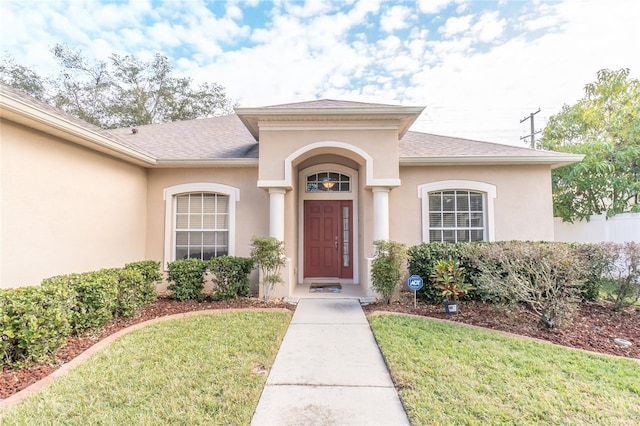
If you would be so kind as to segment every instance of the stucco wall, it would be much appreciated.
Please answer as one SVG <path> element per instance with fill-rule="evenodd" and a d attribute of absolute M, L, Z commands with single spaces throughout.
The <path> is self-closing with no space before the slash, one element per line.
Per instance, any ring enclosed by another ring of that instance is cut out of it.
<path fill-rule="evenodd" d="M 3 120 L 0 128 L 1 160 L 1 228 L 0 287 L 12 287 L 38 284 L 44 278 L 60 274 L 96 270 L 101 268 L 122 266 L 127 262 L 143 260 L 145 256 L 146 170 L 10 122 Z"/>
<path fill-rule="evenodd" d="M 376 123 L 368 123 L 366 128 L 346 128 L 339 130 L 329 130 L 336 123 L 322 123 L 328 130 L 322 130 L 314 127 L 313 130 L 305 130 L 305 126 L 295 127 L 291 124 L 293 130 L 280 130 L 276 123 L 261 123 L 260 138 L 260 180 L 284 180 L 284 160 L 293 153 L 300 149 L 317 142 L 323 142 L 326 146 L 333 142 L 343 143 L 362 150 L 372 157 L 374 164 L 372 177 L 376 179 L 398 179 L 398 149 L 397 130 L 389 130 L 371 129 Z M 303 161 L 312 156 L 327 154 L 338 154 L 359 162 L 363 160 L 350 150 L 332 146 L 305 152 L 295 159 L 296 164 Z"/>
<path fill-rule="evenodd" d="M 153 169 L 149 171 L 148 192 L 147 229 L 147 258 L 163 262 L 165 238 L 165 202 L 163 198 L 164 189 L 172 186 L 197 182 L 222 184 L 238 188 L 240 192 L 240 201 L 236 203 L 236 219 L 235 256 L 248 257 L 250 252 L 250 241 L 253 236 L 269 236 L 269 194 L 264 190 L 256 187 L 258 168 L 243 168 L 175 169 Z"/>
<path fill-rule="evenodd" d="M 410 246 L 422 243 L 421 201 L 418 197 L 418 185 L 444 180 L 467 180 L 478 181 L 495 185 L 497 190 L 494 207 L 495 213 L 495 240 L 545 240 L 550 241 L 554 239 L 554 227 L 551 188 L 551 175 L 549 166 L 525 165 L 521 166 L 469 166 L 425 167 L 401 167 L 400 174 L 402 185 L 392 190 L 390 196 L 390 239 L 400 241 Z"/>

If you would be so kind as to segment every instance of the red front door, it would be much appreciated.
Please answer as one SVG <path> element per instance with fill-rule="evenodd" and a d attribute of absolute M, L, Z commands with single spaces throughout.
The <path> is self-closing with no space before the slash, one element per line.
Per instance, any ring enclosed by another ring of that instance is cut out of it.
<path fill-rule="evenodd" d="M 353 278 L 352 253 L 352 201 L 314 200 L 305 200 L 304 205 L 304 277 L 326 277 Z"/>

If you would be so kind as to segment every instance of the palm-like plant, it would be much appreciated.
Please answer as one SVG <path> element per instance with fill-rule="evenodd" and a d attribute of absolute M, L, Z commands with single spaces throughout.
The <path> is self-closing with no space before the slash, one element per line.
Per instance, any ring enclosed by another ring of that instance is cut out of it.
<path fill-rule="evenodd" d="M 448 301 L 456 301 L 475 288 L 469 284 L 465 282 L 464 267 L 461 267 L 458 261 L 451 260 L 445 261 L 440 259 L 436 264 L 430 277 L 434 286 L 441 291 L 442 296 Z"/>

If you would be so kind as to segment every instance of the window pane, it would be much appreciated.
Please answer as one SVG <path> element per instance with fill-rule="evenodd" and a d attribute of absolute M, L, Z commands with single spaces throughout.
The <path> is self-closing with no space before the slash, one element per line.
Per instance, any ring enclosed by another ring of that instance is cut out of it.
<path fill-rule="evenodd" d="M 307 182 L 312 182 L 317 181 L 317 176 L 316 174 L 312 174 L 307 177 Z"/>
<path fill-rule="evenodd" d="M 457 226 L 460 227 L 469 227 L 469 213 L 458 213 L 457 216 Z"/>
<path fill-rule="evenodd" d="M 203 232 L 203 245 L 207 246 L 211 246 L 215 245 L 215 232 Z"/>
<path fill-rule="evenodd" d="M 189 245 L 192 246 L 200 246 L 202 243 L 202 232 L 196 231 L 198 232 L 189 232 Z"/>
<path fill-rule="evenodd" d="M 190 212 L 193 213 L 201 213 L 202 211 L 202 194 L 191 194 L 190 197 Z"/>
<path fill-rule="evenodd" d="M 176 218 L 176 228 L 179 229 L 188 229 L 188 215 L 184 214 L 178 214 Z"/>
<path fill-rule="evenodd" d="M 429 207 L 430 211 L 439 211 L 442 209 L 441 206 L 441 197 L 442 193 L 441 192 L 437 192 L 435 193 L 431 193 L 429 196 Z"/>
<path fill-rule="evenodd" d="M 216 212 L 216 198 L 217 198 L 215 194 L 204 194 L 203 201 L 203 213 L 207 213 L 211 214 Z"/>
<path fill-rule="evenodd" d="M 176 232 L 176 244 L 179 245 L 188 245 L 189 241 L 188 236 L 189 236 L 189 232 Z"/>
<path fill-rule="evenodd" d="M 222 215 L 218 215 L 217 217 L 215 229 L 228 229 L 228 217 L 227 213 Z"/>
<path fill-rule="evenodd" d="M 443 206 L 442 210 L 445 211 L 454 211 L 455 209 L 455 197 L 454 192 L 444 192 L 443 194 L 443 198 L 442 202 Z"/>
<path fill-rule="evenodd" d="M 214 229 L 215 227 L 216 219 L 216 215 L 212 214 L 205 214 L 203 217 L 203 228 L 206 229 Z"/>
<path fill-rule="evenodd" d="M 440 213 L 430 213 L 429 216 L 429 226 L 432 227 L 441 227 L 442 225 L 442 214 Z"/>
<path fill-rule="evenodd" d="M 442 231 L 440 230 L 430 230 L 429 233 L 429 240 L 432 242 L 440 242 L 442 237 Z"/>
<path fill-rule="evenodd" d="M 470 233 L 470 241 L 475 241 L 473 242 L 480 241 L 484 241 L 484 231 L 482 230 L 471 230 Z"/>
<path fill-rule="evenodd" d="M 455 213 L 443 213 L 443 227 L 448 228 L 454 228 L 455 226 Z"/>
<path fill-rule="evenodd" d="M 460 242 L 468 242 L 469 240 L 469 232 L 471 231 L 465 230 L 458 230 L 457 233 L 457 241 Z"/>
<path fill-rule="evenodd" d="M 184 247 L 177 247 L 176 250 L 176 260 L 180 259 L 184 259 L 188 258 L 188 248 Z"/>
<path fill-rule="evenodd" d="M 176 205 L 177 213 L 188 213 L 189 201 L 189 196 L 187 195 L 176 196 Z"/>
<path fill-rule="evenodd" d="M 217 198 L 217 208 L 216 212 L 219 214 L 224 213 L 228 213 L 228 209 L 229 199 L 227 196 L 222 196 L 218 195 Z"/>
<path fill-rule="evenodd" d="M 349 192 L 350 190 L 350 183 L 348 182 L 344 182 L 340 184 L 340 190 L 343 192 Z"/>
<path fill-rule="evenodd" d="M 470 196 L 470 210 L 473 211 L 483 211 L 482 194 L 476 193 L 471 193 Z"/>
<path fill-rule="evenodd" d="M 484 226 L 483 221 L 483 213 L 472 213 L 471 216 L 470 226 L 473 227 L 482 227 Z"/>
<path fill-rule="evenodd" d="M 455 230 L 443 230 L 443 234 L 442 240 L 448 242 L 455 242 Z"/>
<path fill-rule="evenodd" d="M 228 247 L 228 232 L 226 231 L 223 231 L 219 232 L 215 232 L 216 236 L 216 246 L 219 247 L 224 247 L 224 248 Z"/>
<path fill-rule="evenodd" d="M 188 216 L 190 221 L 189 225 L 189 229 L 201 229 L 202 227 L 202 215 L 198 215 L 192 214 Z"/>
<path fill-rule="evenodd" d="M 458 211 L 465 211 L 469 210 L 469 201 L 468 192 L 462 192 L 458 191 L 456 197 L 457 206 L 456 206 Z"/>
<path fill-rule="evenodd" d="M 216 257 L 216 248 L 212 246 L 204 246 L 202 252 L 202 259 L 204 260 L 208 260 L 212 258 L 212 257 Z"/>

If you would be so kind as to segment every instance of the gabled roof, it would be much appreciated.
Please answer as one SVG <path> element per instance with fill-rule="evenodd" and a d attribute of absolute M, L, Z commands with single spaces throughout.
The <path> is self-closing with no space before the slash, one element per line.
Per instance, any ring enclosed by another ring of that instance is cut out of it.
<path fill-rule="evenodd" d="M 131 128 L 104 130 L 77 118 L 19 91 L 0 83 L 0 105 L 3 118 L 145 167 L 185 167 L 210 165 L 223 166 L 257 165 L 259 145 L 251 126 L 247 127 L 247 118 L 255 119 L 259 116 L 266 119 L 300 119 L 304 117 L 341 118 L 378 119 L 382 117 L 413 122 L 423 108 L 332 100 L 328 99 L 258 108 L 237 108 L 238 114 L 193 120 L 138 126 L 135 133 Z M 548 164 L 556 167 L 582 160 L 583 156 L 535 150 L 527 148 L 410 131 L 399 134 L 400 165 L 505 164 Z"/>
<path fill-rule="evenodd" d="M 356 108 L 379 107 L 397 107 L 397 105 L 370 103 L 328 99 L 322 99 L 318 100 L 301 102 L 266 106 L 262 108 L 275 109 L 281 109 L 294 108 L 298 109 L 313 108 Z"/>
<path fill-rule="evenodd" d="M 254 108 L 235 108 L 235 112 L 257 141 L 259 139 L 259 123 L 269 121 L 327 121 L 334 120 L 343 122 L 348 121 L 390 121 L 398 124 L 398 139 L 402 137 L 422 112 L 424 107 L 390 105 L 324 99 L 313 101 Z"/>

